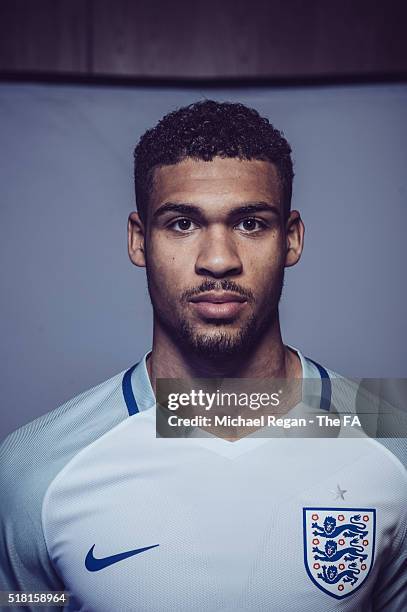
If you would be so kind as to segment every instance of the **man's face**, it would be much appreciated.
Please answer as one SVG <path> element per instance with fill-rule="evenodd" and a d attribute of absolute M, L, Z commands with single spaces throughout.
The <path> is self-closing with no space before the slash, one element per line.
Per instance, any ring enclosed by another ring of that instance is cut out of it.
<path fill-rule="evenodd" d="M 161 167 L 155 170 L 147 224 L 144 228 L 144 250 L 149 290 L 156 322 L 173 338 L 188 349 L 207 356 L 237 355 L 250 347 L 275 320 L 283 283 L 284 266 L 293 264 L 287 261 L 287 232 L 281 196 L 281 187 L 275 167 L 270 162 L 254 160 L 224 159 L 218 157 L 209 162 L 189 158 L 175 165 Z"/>

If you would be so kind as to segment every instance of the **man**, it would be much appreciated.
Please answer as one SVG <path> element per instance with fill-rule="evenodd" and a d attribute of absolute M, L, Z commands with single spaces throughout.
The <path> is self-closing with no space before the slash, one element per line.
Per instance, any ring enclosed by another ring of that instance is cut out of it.
<path fill-rule="evenodd" d="M 187 439 L 156 438 L 154 393 L 158 379 L 219 378 L 318 380 L 321 407 L 329 412 L 332 373 L 282 342 L 278 311 L 285 267 L 296 265 L 302 253 L 304 229 L 299 213 L 290 209 L 293 173 L 290 146 L 268 120 L 242 105 L 203 101 L 171 113 L 143 136 L 135 151 L 135 180 L 138 211 L 129 215 L 129 256 L 134 265 L 145 267 L 154 314 L 153 348 L 139 363 L 10 435 L 2 445 L 2 497 L 1 590 L 68 591 L 72 610 L 307 610 L 318 611 L 401 610 L 407 607 L 405 549 L 407 480 L 404 468 L 386 449 L 366 437 L 313 439 L 287 437 L 237 436 L 234 442 L 196 427 Z"/>

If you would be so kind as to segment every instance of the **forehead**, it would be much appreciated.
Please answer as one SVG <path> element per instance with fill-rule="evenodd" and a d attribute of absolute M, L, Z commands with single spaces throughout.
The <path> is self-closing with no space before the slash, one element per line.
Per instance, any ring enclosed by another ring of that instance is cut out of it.
<path fill-rule="evenodd" d="M 224 158 L 216 157 L 211 161 L 197 160 L 188 158 L 176 164 L 157 168 L 154 173 L 153 187 L 151 201 L 152 211 L 165 202 L 198 204 L 202 206 L 213 204 L 215 200 L 219 204 L 235 204 L 248 202 L 265 201 L 280 205 L 280 183 L 277 171 L 274 165 L 268 161 L 254 160 L 242 160 L 235 158 Z"/>

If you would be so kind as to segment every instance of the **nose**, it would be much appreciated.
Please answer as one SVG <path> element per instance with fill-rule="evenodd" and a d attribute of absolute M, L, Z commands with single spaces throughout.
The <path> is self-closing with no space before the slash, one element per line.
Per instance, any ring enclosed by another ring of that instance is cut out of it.
<path fill-rule="evenodd" d="M 205 232 L 206 235 L 202 236 L 202 242 L 195 265 L 195 272 L 200 275 L 209 276 L 215 278 L 234 276 L 241 274 L 243 266 L 232 236 L 228 232 L 221 229 L 214 228 Z"/>

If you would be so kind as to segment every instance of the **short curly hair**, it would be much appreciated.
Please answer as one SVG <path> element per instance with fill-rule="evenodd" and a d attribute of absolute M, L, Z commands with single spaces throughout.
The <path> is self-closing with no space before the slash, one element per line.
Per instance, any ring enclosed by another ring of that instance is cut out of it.
<path fill-rule="evenodd" d="M 156 168 L 175 164 L 187 158 L 211 161 L 214 157 L 263 160 L 273 163 L 277 170 L 282 190 L 282 201 L 285 215 L 288 216 L 291 204 L 293 178 L 294 174 L 291 156 L 291 147 L 281 132 L 255 110 L 240 103 L 219 102 L 211 100 L 203 100 L 178 109 L 164 116 L 155 127 L 145 132 L 134 151 L 135 171 L 135 190 L 137 207 L 142 221 L 146 220 L 150 193 L 153 186 L 153 173 Z"/>

